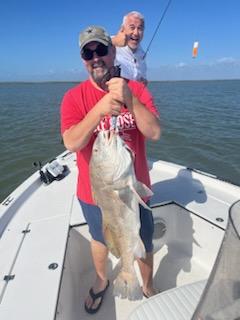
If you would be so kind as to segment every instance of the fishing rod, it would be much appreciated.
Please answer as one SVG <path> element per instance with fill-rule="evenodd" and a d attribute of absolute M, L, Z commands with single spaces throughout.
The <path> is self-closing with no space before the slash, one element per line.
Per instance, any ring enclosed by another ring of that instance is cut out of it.
<path fill-rule="evenodd" d="M 169 7 L 172 0 L 169 0 L 165 9 L 156 28 L 154 33 L 150 41 L 145 53 L 143 57 L 144 60 L 145 58 L 155 36 L 163 20 L 167 12 Z"/>

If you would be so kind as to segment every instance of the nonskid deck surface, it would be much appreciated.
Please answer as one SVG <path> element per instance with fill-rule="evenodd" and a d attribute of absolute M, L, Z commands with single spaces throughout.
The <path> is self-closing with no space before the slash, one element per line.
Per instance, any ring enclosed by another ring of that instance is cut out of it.
<path fill-rule="evenodd" d="M 77 227 L 71 229 L 68 245 L 62 284 L 58 307 L 57 320 L 74 320 L 80 319 L 82 320 L 89 319 L 89 315 L 84 311 L 84 301 L 90 288 L 94 282 L 95 276 L 90 251 L 88 227 L 86 225 Z M 189 247 L 183 248 L 171 246 L 164 244 L 159 244 L 159 248 L 155 238 L 154 271 L 154 286 L 162 292 L 175 287 L 205 279 L 207 279 L 215 258 L 214 251 L 208 262 L 208 266 L 198 261 L 198 257 L 189 256 Z M 99 312 L 95 315 L 91 315 L 92 319 L 105 320 L 126 320 L 133 310 L 146 300 L 146 297 L 138 301 L 130 301 L 113 296 L 113 283 L 118 271 L 117 259 L 109 253 L 108 268 L 109 279 L 111 284 L 104 298 L 104 302 Z M 220 243 L 223 232 L 218 230 L 215 232 Z M 140 284 L 141 280 L 137 264 L 135 265 Z M 66 305 L 71 304 L 66 312 Z M 193 254 L 196 249 L 192 249 Z M 172 238 L 174 240 L 174 234 Z"/>

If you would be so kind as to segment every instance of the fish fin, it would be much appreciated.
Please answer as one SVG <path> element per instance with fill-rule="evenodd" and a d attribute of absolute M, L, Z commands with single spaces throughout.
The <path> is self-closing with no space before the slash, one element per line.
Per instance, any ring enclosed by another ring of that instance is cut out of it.
<path fill-rule="evenodd" d="M 139 181 L 136 181 L 134 184 L 134 186 L 136 190 L 140 197 L 144 198 L 145 197 L 151 197 L 153 194 L 152 190 L 146 186 L 146 185 Z"/>
<path fill-rule="evenodd" d="M 104 238 L 106 243 L 109 250 L 115 257 L 120 258 L 120 252 L 118 248 L 118 246 L 116 242 L 116 236 L 114 236 L 114 234 L 111 230 L 110 228 L 106 227 L 104 231 Z"/>
<path fill-rule="evenodd" d="M 141 239 L 139 237 L 139 239 L 136 244 L 136 245 L 133 250 L 134 256 L 134 257 L 141 258 L 145 258 L 146 254 L 144 245 Z"/>
<path fill-rule="evenodd" d="M 148 197 L 152 195 L 153 195 L 152 191 L 146 186 L 143 184 L 139 182 L 137 182 L 134 186 L 130 186 L 130 188 L 136 197 L 139 203 L 145 208 L 151 211 L 152 209 L 145 203 L 141 197 Z M 144 192 L 138 192 L 140 191 L 146 191 Z"/>
<path fill-rule="evenodd" d="M 143 295 L 142 290 L 138 281 L 134 267 L 133 267 L 131 271 L 132 272 L 126 272 L 122 270 L 120 272 L 114 282 L 114 289 L 113 294 L 123 299 L 127 298 L 130 300 L 138 300 L 142 299 Z"/>

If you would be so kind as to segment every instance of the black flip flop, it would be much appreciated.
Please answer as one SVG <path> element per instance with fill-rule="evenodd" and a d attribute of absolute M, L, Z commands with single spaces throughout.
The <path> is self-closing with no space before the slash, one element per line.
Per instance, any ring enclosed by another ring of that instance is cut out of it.
<path fill-rule="evenodd" d="M 92 299 L 92 303 L 90 307 L 87 306 L 85 302 L 85 309 L 87 313 L 91 314 L 95 314 L 100 308 L 102 304 L 105 293 L 109 286 L 109 280 L 108 280 L 107 284 L 104 290 L 101 291 L 97 293 L 94 293 L 92 288 L 89 290 L 89 294 Z M 92 308 L 95 302 L 98 298 L 101 298 L 99 303 L 97 307 L 96 308 Z"/>
<path fill-rule="evenodd" d="M 144 297 L 148 299 L 151 297 L 152 296 L 150 296 L 146 294 L 142 291 Z M 157 289 L 156 294 L 159 294 L 161 292 L 158 290 Z"/>

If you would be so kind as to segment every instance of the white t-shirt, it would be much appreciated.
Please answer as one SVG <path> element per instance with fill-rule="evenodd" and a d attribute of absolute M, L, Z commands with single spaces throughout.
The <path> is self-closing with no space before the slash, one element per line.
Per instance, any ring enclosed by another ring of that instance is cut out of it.
<path fill-rule="evenodd" d="M 145 59 L 143 59 L 144 55 L 144 53 L 143 49 L 139 46 L 135 52 L 131 52 L 133 51 L 127 46 L 123 47 L 116 47 L 116 52 L 115 65 L 119 65 L 121 69 L 121 76 L 128 79 L 135 80 L 139 80 L 142 78 L 146 79 L 147 78 L 146 73 L 146 68 L 147 70 Z"/>

